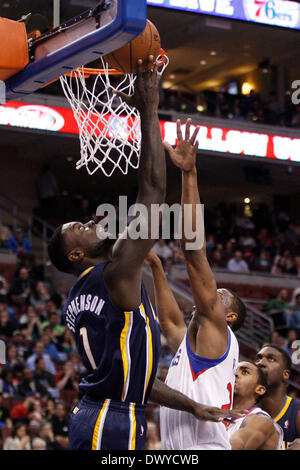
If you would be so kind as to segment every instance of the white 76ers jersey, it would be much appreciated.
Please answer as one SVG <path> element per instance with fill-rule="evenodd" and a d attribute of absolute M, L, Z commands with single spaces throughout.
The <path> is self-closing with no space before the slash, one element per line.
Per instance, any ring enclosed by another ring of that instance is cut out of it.
<path fill-rule="evenodd" d="M 229 437 L 229 438 L 238 430 L 239 430 L 242 425 L 244 420 L 246 419 L 248 415 L 258 414 L 262 414 L 266 416 L 272 420 L 275 428 L 278 434 L 278 439 L 277 450 L 279 450 L 283 449 L 283 431 L 281 427 L 276 423 L 274 422 L 269 414 L 260 408 L 256 406 L 252 407 L 254 408 L 249 409 L 245 417 L 231 419 L 231 424 L 227 425 L 227 430 Z"/>
<path fill-rule="evenodd" d="M 191 349 L 187 332 L 170 366 L 166 380 L 167 385 L 179 391 L 199 403 L 209 406 L 213 406 L 225 409 L 232 409 L 232 404 L 236 370 L 238 363 L 239 349 L 237 340 L 231 329 L 228 326 L 228 346 L 224 355 L 218 359 L 206 359 L 195 354 Z M 211 449 L 230 450 L 229 437 L 224 424 L 197 420 L 192 414 L 167 408 L 161 406 L 160 419 L 162 446 L 165 450 Z"/>

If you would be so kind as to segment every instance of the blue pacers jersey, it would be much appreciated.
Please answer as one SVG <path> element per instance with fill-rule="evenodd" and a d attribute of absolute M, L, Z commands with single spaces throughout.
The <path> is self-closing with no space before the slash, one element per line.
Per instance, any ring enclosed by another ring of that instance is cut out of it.
<path fill-rule="evenodd" d="M 71 289 L 63 314 L 65 323 L 74 334 L 78 351 L 88 372 L 87 376 L 83 378 L 79 386 L 80 392 L 96 399 L 109 399 L 121 402 L 130 402 L 140 404 L 145 404 L 149 397 L 156 374 L 160 352 L 160 332 L 155 313 L 149 300 L 144 285 L 142 284 L 141 304 L 135 311 L 122 311 L 113 305 L 104 281 L 103 271 L 108 262 L 105 262 L 86 270 Z"/>
<path fill-rule="evenodd" d="M 287 397 L 287 400 L 285 405 L 274 421 L 280 425 L 283 430 L 284 434 L 284 448 L 286 449 L 289 443 L 293 442 L 295 439 L 300 437 L 297 432 L 296 424 L 297 416 L 300 411 L 300 401 L 295 399 L 291 397 Z"/>

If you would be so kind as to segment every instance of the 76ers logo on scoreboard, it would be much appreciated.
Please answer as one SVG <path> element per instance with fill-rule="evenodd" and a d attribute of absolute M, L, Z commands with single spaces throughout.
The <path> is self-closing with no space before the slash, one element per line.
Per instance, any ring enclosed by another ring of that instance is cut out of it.
<path fill-rule="evenodd" d="M 289 2 L 281 0 L 244 0 L 243 2 L 246 18 L 251 21 L 278 26 L 293 28 L 299 26 L 300 13 L 299 4 L 293 2 Z"/>

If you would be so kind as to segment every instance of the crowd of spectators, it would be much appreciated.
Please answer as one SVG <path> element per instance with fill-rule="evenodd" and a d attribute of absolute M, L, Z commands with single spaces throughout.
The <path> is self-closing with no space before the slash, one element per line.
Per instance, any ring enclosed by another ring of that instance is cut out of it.
<path fill-rule="evenodd" d="M 196 114 L 219 118 L 230 119 L 236 121 L 243 121 L 269 125 L 293 127 L 299 128 L 300 123 L 300 106 L 294 105 L 291 101 L 290 96 L 287 96 L 284 112 L 281 108 L 275 93 L 271 92 L 267 99 L 262 99 L 260 95 L 253 90 L 248 94 L 231 94 L 227 92 L 216 92 L 208 90 L 202 92 L 197 96 L 181 93 L 162 91 L 160 110 L 173 111 L 181 113 Z"/>
<path fill-rule="evenodd" d="M 229 271 L 241 273 L 256 272 L 278 275 L 300 276 L 300 227 L 284 211 L 272 210 L 263 204 L 252 208 L 248 205 L 239 209 L 234 205 L 228 205 L 221 203 L 212 210 L 205 209 L 206 243 L 207 255 L 212 268 L 222 268 Z M 184 269 L 184 258 L 180 246 L 180 240 L 176 239 L 169 241 L 161 239 L 155 244 L 154 249 L 163 262 L 164 268 L 168 273 L 173 266 Z"/>
<path fill-rule="evenodd" d="M 5 357 L 0 370 L 0 429 L 2 433 L 2 446 L 4 450 L 53 450 L 68 449 L 68 413 L 73 403 L 78 397 L 78 384 L 85 371 L 82 361 L 77 352 L 73 335 L 64 325 L 62 319 L 62 308 L 70 287 L 62 280 L 55 291 L 38 275 L 39 271 L 30 266 L 22 264 L 20 255 L 20 263 L 12 279 L 2 271 L 1 275 L 0 312 L 0 337 L 6 344 Z"/>
<path fill-rule="evenodd" d="M 69 286 L 62 281 L 55 290 L 44 280 L 43 271 L 35 263 L 31 245 L 22 230 L 16 232 L 0 223 L 1 242 L 14 241 L 11 246 L 18 258 L 18 268 L 11 279 L 4 272 L 0 272 L 0 338 L 6 342 L 6 363 L 0 368 L 0 425 L 3 449 L 68 449 L 68 412 L 80 396 L 78 384 L 86 371 L 78 354 L 72 333 L 66 328 L 62 320 L 62 307 L 67 298 Z M 233 205 L 220 204 L 213 210 L 205 210 L 205 220 L 208 258 L 213 267 L 241 273 L 255 271 L 266 274 L 300 276 L 299 228 L 284 211 L 272 211 L 265 205 L 239 210 Z M 292 353 L 292 342 L 299 338 L 300 324 L 300 287 L 290 300 L 287 290 L 283 288 L 275 298 L 265 303 L 263 310 L 267 315 L 281 312 L 287 329 L 275 331 L 272 340 Z M 175 238 L 170 241 L 159 239 L 154 248 L 161 260 L 168 276 L 173 268 L 184 269 L 184 259 L 179 240 Z M 149 427 L 148 432 L 147 449 L 160 449 L 159 428 L 159 408 L 150 403 L 147 413 Z M 162 337 L 162 354 L 159 367 L 158 377 L 164 380 L 172 358 L 169 348 Z M 89 201 L 85 199 L 82 208 L 83 222 L 91 219 Z M 190 312 L 183 303 L 179 306 L 188 320 Z"/>

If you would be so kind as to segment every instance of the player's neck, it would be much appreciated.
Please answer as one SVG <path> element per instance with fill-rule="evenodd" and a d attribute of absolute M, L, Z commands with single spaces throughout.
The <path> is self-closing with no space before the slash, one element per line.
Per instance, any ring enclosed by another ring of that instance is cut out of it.
<path fill-rule="evenodd" d="M 235 396 L 234 399 L 233 404 L 233 408 L 235 409 L 244 410 L 248 410 L 254 407 L 255 405 L 255 399 L 254 401 L 253 397 L 249 397 Z"/>
<path fill-rule="evenodd" d="M 262 401 L 262 408 L 269 413 L 272 418 L 276 418 L 276 416 L 280 413 L 286 402 L 287 398 L 286 392 L 286 388 L 281 385 L 277 386 L 279 387 L 273 388 L 269 391 L 269 395 L 264 399 Z"/>
<path fill-rule="evenodd" d="M 85 271 L 91 267 L 96 266 L 101 263 L 108 261 L 111 259 L 110 254 L 106 254 L 108 255 L 98 257 L 96 258 L 87 259 L 79 265 L 75 272 L 74 273 L 75 276 L 78 277 Z"/>

